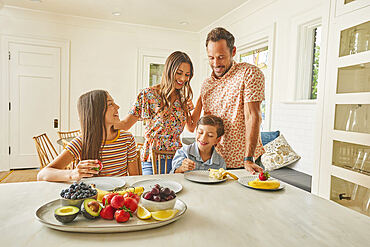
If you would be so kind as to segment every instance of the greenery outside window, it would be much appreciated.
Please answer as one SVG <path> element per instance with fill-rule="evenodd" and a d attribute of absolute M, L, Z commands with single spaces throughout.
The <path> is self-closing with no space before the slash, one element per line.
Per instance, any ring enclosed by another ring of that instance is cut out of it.
<path fill-rule="evenodd" d="M 265 75 L 267 74 L 268 64 L 268 46 L 263 46 L 263 47 L 251 50 L 240 54 L 240 62 L 245 62 L 257 66 L 264 74 Z M 261 111 L 262 117 L 261 130 L 265 130 L 267 129 L 265 125 L 266 117 L 266 102 L 265 100 L 261 102 Z M 265 83 L 265 87 L 267 85 L 266 81 Z"/>

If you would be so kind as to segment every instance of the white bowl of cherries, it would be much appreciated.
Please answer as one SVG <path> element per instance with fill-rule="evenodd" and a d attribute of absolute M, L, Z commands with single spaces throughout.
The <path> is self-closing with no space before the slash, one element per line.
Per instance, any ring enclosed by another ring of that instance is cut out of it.
<path fill-rule="evenodd" d="M 148 210 L 152 212 L 157 211 L 165 210 L 174 208 L 176 201 L 176 194 L 171 189 L 164 187 L 162 187 L 158 184 L 156 184 L 150 191 L 144 192 L 140 201 L 141 205 Z"/>

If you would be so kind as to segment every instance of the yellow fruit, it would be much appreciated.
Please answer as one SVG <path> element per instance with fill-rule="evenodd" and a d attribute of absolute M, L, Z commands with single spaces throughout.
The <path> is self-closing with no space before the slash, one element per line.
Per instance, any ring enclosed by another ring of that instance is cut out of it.
<path fill-rule="evenodd" d="M 110 193 L 111 193 L 111 192 L 98 189 L 99 188 L 95 188 L 97 191 L 97 200 L 100 202 L 102 202 L 103 197 L 107 194 Z"/>
<path fill-rule="evenodd" d="M 231 176 L 234 180 L 238 180 L 238 177 L 233 174 L 229 172 L 225 172 L 225 174 Z"/>
<path fill-rule="evenodd" d="M 248 182 L 248 185 L 254 188 L 267 189 L 275 189 L 279 188 L 280 184 L 280 182 L 276 180 L 273 180 L 261 181 L 258 179 Z"/>
<path fill-rule="evenodd" d="M 220 180 L 225 178 L 227 174 L 226 175 L 226 171 L 222 168 L 218 169 L 219 170 L 215 169 L 211 169 L 210 167 L 209 172 L 209 177 L 210 177 Z"/>
<path fill-rule="evenodd" d="M 176 209 L 172 209 L 168 210 L 165 210 L 152 212 L 152 218 L 159 221 L 165 221 L 171 219 L 177 214 L 178 210 Z"/>
<path fill-rule="evenodd" d="M 137 213 L 137 217 L 141 219 L 148 219 L 152 216 L 150 212 L 145 208 L 140 205 L 138 205 Z"/>
<path fill-rule="evenodd" d="M 123 195 L 128 192 L 132 192 L 138 195 L 139 196 L 143 193 L 144 189 L 143 187 L 132 187 L 130 188 L 117 191 L 113 192 L 118 194 Z M 97 191 L 97 200 L 101 203 L 103 198 L 106 194 L 113 193 L 112 191 L 107 191 L 101 190 L 97 188 L 95 188 Z"/>

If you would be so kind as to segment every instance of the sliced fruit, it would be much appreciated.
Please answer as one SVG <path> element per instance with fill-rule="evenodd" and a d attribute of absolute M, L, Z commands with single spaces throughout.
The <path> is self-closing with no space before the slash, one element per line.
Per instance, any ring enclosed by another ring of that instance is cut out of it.
<path fill-rule="evenodd" d="M 143 193 L 144 189 L 143 187 L 133 187 L 126 189 L 122 190 L 118 190 L 114 191 L 114 193 L 119 193 L 117 194 L 123 195 L 127 193 L 128 192 L 132 192 L 138 195 L 139 196 Z M 113 192 L 108 191 L 101 190 L 97 188 L 95 188 L 97 191 L 97 200 L 100 202 L 102 202 L 104 196 Z"/>
<path fill-rule="evenodd" d="M 76 207 L 72 206 L 65 206 L 57 208 L 54 212 L 54 215 L 56 219 L 62 223 L 68 223 L 73 221 L 77 216 L 80 211 L 80 209 Z"/>
<path fill-rule="evenodd" d="M 229 172 L 225 172 L 225 174 L 231 176 L 234 180 L 238 180 L 239 178 L 233 174 Z"/>
<path fill-rule="evenodd" d="M 148 210 L 140 205 L 139 204 L 137 211 L 137 217 L 140 219 L 149 219 L 152 215 Z"/>
<path fill-rule="evenodd" d="M 218 169 L 219 170 L 215 169 L 210 169 L 212 168 L 208 169 L 209 171 L 209 177 L 214 178 L 220 180 L 225 178 L 227 174 L 226 175 L 226 171 L 222 168 Z"/>
<path fill-rule="evenodd" d="M 97 200 L 93 199 L 85 199 L 82 205 L 81 213 L 88 219 L 94 219 L 98 218 L 102 209 L 101 205 L 99 204 Z"/>
<path fill-rule="evenodd" d="M 152 218 L 159 221 L 165 221 L 171 219 L 177 214 L 178 210 L 176 209 L 170 209 L 168 210 L 157 211 L 150 213 L 152 214 Z"/>
<path fill-rule="evenodd" d="M 103 197 L 108 194 L 111 193 L 111 192 L 98 189 L 99 188 L 95 188 L 97 191 L 97 200 L 100 202 L 102 202 Z"/>

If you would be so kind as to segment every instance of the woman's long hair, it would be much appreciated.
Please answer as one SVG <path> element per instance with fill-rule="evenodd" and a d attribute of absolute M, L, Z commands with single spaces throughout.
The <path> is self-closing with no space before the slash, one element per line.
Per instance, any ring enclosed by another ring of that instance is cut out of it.
<path fill-rule="evenodd" d="M 102 143 L 106 141 L 107 132 L 105 124 L 105 115 L 107 108 L 107 99 L 108 93 L 103 90 L 94 90 L 84 94 L 79 97 L 77 105 L 81 128 L 82 138 L 82 145 L 81 160 L 92 159 L 101 159 L 101 147 Z"/>
<path fill-rule="evenodd" d="M 172 105 L 170 99 L 171 94 L 175 91 L 177 92 L 180 100 L 181 106 L 185 113 L 187 120 L 190 115 L 190 112 L 187 106 L 188 100 L 192 100 L 193 96 L 192 90 L 190 86 L 190 81 L 193 76 L 193 65 L 191 60 L 187 54 L 183 52 L 179 51 L 175 51 L 167 58 L 165 64 L 159 88 L 159 94 L 161 98 L 163 103 L 161 106 L 160 110 L 166 109 L 171 109 Z M 188 63 L 190 66 L 190 74 L 189 79 L 181 89 L 175 89 L 175 75 L 179 66 L 183 63 Z"/>

